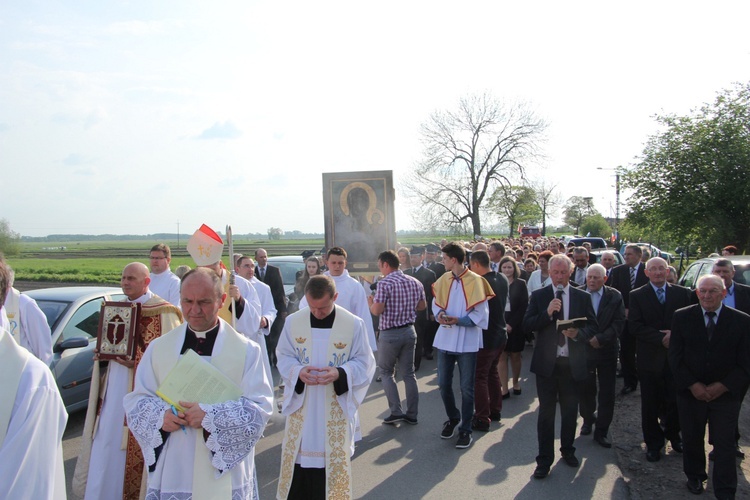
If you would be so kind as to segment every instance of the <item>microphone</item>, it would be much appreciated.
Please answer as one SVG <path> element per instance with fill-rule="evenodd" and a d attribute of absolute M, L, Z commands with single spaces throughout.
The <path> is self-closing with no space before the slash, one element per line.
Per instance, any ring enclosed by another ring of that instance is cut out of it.
<path fill-rule="evenodd" d="M 562 300 L 563 290 L 564 292 L 564 287 L 562 284 L 558 284 L 556 288 L 555 298 L 558 299 Z M 553 321 L 557 321 L 560 311 L 555 311 L 553 314 Z"/>

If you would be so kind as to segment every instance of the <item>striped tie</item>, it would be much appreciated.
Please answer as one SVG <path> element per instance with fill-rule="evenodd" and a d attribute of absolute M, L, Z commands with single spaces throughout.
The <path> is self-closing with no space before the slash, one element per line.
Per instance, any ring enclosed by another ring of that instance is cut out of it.
<path fill-rule="evenodd" d="M 630 279 L 631 289 L 633 289 L 635 288 L 636 278 L 636 273 L 635 268 L 630 267 Z"/>

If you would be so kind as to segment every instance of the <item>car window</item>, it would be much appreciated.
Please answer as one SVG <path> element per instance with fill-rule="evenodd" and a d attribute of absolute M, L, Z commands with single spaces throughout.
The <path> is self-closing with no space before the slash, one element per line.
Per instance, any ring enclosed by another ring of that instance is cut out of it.
<path fill-rule="evenodd" d="M 85 337 L 96 338 L 99 323 L 100 311 L 103 299 L 99 298 L 88 301 L 80 306 L 64 327 L 61 336 L 61 340 L 65 340 L 76 337 Z"/>
<path fill-rule="evenodd" d="M 703 263 L 697 262 L 690 265 L 686 270 L 681 279 L 681 285 L 692 289 L 697 279 L 701 274 L 699 274 L 700 269 L 703 267 Z"/>
<path fill-rule="evenodd" d="M 279 268 L 281 272 L 284 285 L 294 285 L 296 282 L 297 272 L 304 270 L 305 266 L 304 262 L 270 262 L 268 263 Z"/>
<path fill-rule="evenodd" d="M 745 265 L 735 265 L 735 272 L 734 281 L 741 284 L 750 284 L 750 264 Z"/>
<path fill-rule="evenodd" d="M 36 300 L 37 304 L 45 315 L 51 330 L 60 317 L 70 304 L 70 302 L 66 302 L 45 300 Z"/>

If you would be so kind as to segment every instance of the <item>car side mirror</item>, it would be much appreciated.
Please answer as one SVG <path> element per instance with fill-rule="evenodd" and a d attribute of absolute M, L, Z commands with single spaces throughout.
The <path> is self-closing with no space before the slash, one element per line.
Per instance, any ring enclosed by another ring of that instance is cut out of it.
<path fill-rule="evenodd" d="M 73 337 L 55 345 L 53 350 L 56 354 L 72 348 L 81 348 L 89 346 L 89 339 L 85 337 Z"/>

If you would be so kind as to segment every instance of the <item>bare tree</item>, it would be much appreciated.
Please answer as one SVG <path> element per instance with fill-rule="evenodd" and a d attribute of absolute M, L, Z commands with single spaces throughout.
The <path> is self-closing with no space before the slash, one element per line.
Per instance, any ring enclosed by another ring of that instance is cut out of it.
<path fill-rule="evenodd" d="M 455 230 L 471 228 L 474 234 L 481 235 L 481 216 L 490 214 L 482 205 L 501 186 L 510 187 L 513 180 L 524 179 L 524 164 L 539 153 L 539 144 L 543 141 L 546 123 L 534 113 L 527 103 L 503 103 L 487 94 L 460 99 L 457 111 L 436 111 L 420 129 L 424 146 L 423 158 L 406 180 L 407 192 L 417 199 L 421 208 L 416 219 L 421 226 L 450 227 Z"/>
<path fill-rule="evenodd" d="M 536 194 L 535 202 L 541 213 L 542 227 L 541 234 L 546 237 L 546 225 L 547 219 L 555 214 L 558 208 L 562 203 L 562 199 L 559 193 L 556 192 L 557 184 L 548 184 L 543 178 L 541 181 L 534 183 L 533 187 Z"/>

